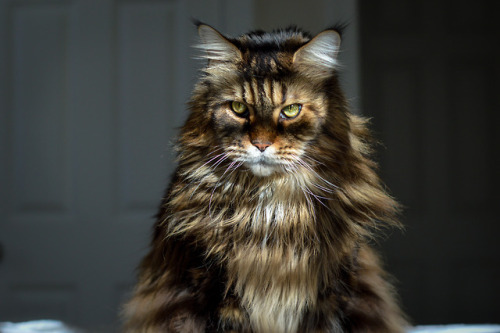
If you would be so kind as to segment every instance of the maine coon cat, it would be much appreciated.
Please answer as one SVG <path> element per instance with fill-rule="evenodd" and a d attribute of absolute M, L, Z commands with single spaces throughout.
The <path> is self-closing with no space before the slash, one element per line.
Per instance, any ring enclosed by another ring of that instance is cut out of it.
<path fill-rule="evenodd" d="M 347 103 L 339 85 L 337 56 L 341 34 L 335 29 L 326 30 L 313 37 L 296 27 L 270 32 L 255 31 L 233 39 L 224 36 L 209 26 L 199 23 L 198 28 L 203 53 L 208 62 L 189 102 L 190 113 L 178 140 L 178 167 L 160 208 L 150 251 L 141 264 L 137 286 L 124 311 L 126 332 L 403 332 L 405 323 L 385 274 L 368 243 L 381 226 L 396 225 L 397 204 L 385 191 L 376 173 L 376 164 L 371 160 L 370 135 L 364 119 L 349 112 Z"/>

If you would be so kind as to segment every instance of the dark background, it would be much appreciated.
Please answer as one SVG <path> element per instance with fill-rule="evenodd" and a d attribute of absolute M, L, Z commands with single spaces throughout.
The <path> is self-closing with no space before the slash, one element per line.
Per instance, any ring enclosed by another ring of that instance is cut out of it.
<path fill-rule="evenodd" d="M 415 323 L 500 322 L 500 309 L 498 301 L 500 294 L 500 219 L 498 214 L 500 175 L 499 170 L 500 134 L 500 38 L 499 1 L 369 1 L 359 1 L 360 21 L 362 109 L 364 114 L 372 117 L 377 136 L 383 143 L 379 156 L 382 175 L 392 192 L 406 208 L 402 217 L 406 230 L 402 233 L 394 231 L 386 241 L 381 241 L 389 270 L 396 276 L 404 307 Z"/>

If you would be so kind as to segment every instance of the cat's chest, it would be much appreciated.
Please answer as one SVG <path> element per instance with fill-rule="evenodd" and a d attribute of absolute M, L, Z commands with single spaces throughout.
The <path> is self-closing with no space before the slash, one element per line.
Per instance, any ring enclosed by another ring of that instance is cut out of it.
<path fill-rule="evenodd" d="M 240 237 L 236 237 L 227 263 L 228 275 L 248 314 L 253 327 L 258 331 L 273 332 L 294 332 L 299 324 L 301 318 L 308 304 L 314 304 L 316 296 L 317 277 L 314 273 L 315 258 L 308 245 L 304 244 L 304 239 L 311 239 L 306 234 L 309 226 L 315 222 L 311 215 L 307 213 L 307 204 L 302 202 L 293 194 L 288 195 L 287 191 L 268 188 L 259 193 L 248 209 L 252 209 L 247 222 L 239 221 L 246 225 L 245 234 Z"/>
<path fill-rule="evenodd" d="M 275 190 L 267 189 L 265 191 L 261 192 L 250 207 L 251 211 L 250 217 L 252 226 L 257 229 L 262 228 L 271 228 L 288 217 L 287 215 L 293 215 L 294 210 L 296 210 L 296 202 L 295 202 L 289 198 L 285 198 L 282 194 L 278 193 Z"/>
<path fill-rule="evenodd" d="M 279 219 L 282 213 L 286 218 L 286 213 L 280 209 L 262 209 L 264 211 L 256 213 L 253 222 L 256 226 L 252 236 L 234 245 L 226 263 L 228 276 L 248 315 L 252 326 L 257 332 L 295 332 L 309 304 L 316 304 L 318 279 L 316 265 L 317 265 L 316 254 L 295 241 L 292 232 L 280 230 L 285 227 Z"/>

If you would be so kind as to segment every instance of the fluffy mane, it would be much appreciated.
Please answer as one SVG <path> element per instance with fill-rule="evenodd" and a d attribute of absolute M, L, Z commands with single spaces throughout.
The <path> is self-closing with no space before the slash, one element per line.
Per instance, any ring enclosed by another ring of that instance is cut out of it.
<path fill-rule="evenodd" d="M 228 38 L 201 22 L 198 26 L 204 58 L 208 61 L 189 103 L 190 114 L 180 133 L 177 146 L 178 166 L 159 212 L 151 252 L 142 263 L 140 280 L 134 297 L 127 307 L 128 326 L 132 332 L 150 322 L 175 332 L 190 327 L 198 327 L 198 331 L 213 329 L 252 332 L 342 331 L 379 332 L 400 332 L 404 322 L 376 258 L 367 245 L 368 241 L 381 226 L 397 226 L 398 204 L 388 195 L 376 173 L 377 165 L 371 158 L 371 137 L 364 118 L 351 114 L 338 81 L 336 57 L 340 43 L 340 34 L 330 28 L 313 37 L 296 27 L 270 32 L 255 31 L 236 38 Z M 275 153 L 280 156 L 280 168 L 276 172 L 267 165 L 249 167 L 245 143 L 249 134 L 285 143 Z M 286 105 L 290 99 L 303 100 L 307 107 L 299 120 L 277 120 L 276 126 L 262 120 L 272 116 L 276 105 Z M 244 117 L 226 111 L 228 100 L 243 100 L 254 112 Z M 202 306 L 191 315 L 190 308 Z M 366 329 L 377 325 L 378 330 Z"/>

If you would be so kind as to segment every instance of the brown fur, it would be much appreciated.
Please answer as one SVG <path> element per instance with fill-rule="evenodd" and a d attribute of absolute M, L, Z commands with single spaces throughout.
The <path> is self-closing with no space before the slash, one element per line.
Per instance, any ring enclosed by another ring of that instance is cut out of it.
<path fill-rule="evenodd" d="M 306 33 L 292 29 L 273 35 L 258 32 L 230 40 L 204 25 L 199 28 L 209 63 L 202 78 L 195 88 L 190 104 L 191 113 L 181 132 L 178 148 L 178 168 L 160 209 L 150 252 L 142 262 L 136 291 L 124 310 L 126 332 L 403 332 L 406 323 L 394 299 L 393 292 L 375 254 L 368 245 L 373 233 L 383 225 L 399 226 L 395 217 L 399 206 L 384 190 L 376 173 L 376 165 L 370 158 L 372 140 L 363 118 L 350 114 L 337 80 L 334 54 L 323 63 L 316 58 L 325 46 L 329 51 L 337 45 L 337 33 L 330 29 L 312 39 Z M 269 143 L 273 157 L 281 163 L 278 167 L 248 161 L 248 152 L 264 142 Z M 284 119 L 279 110 L 291 103 L 301 103 L 302 111 L 295 119 Z M 235 115 L 227 101 L 243 102 L 250 109 L 245 117 Z"/>

